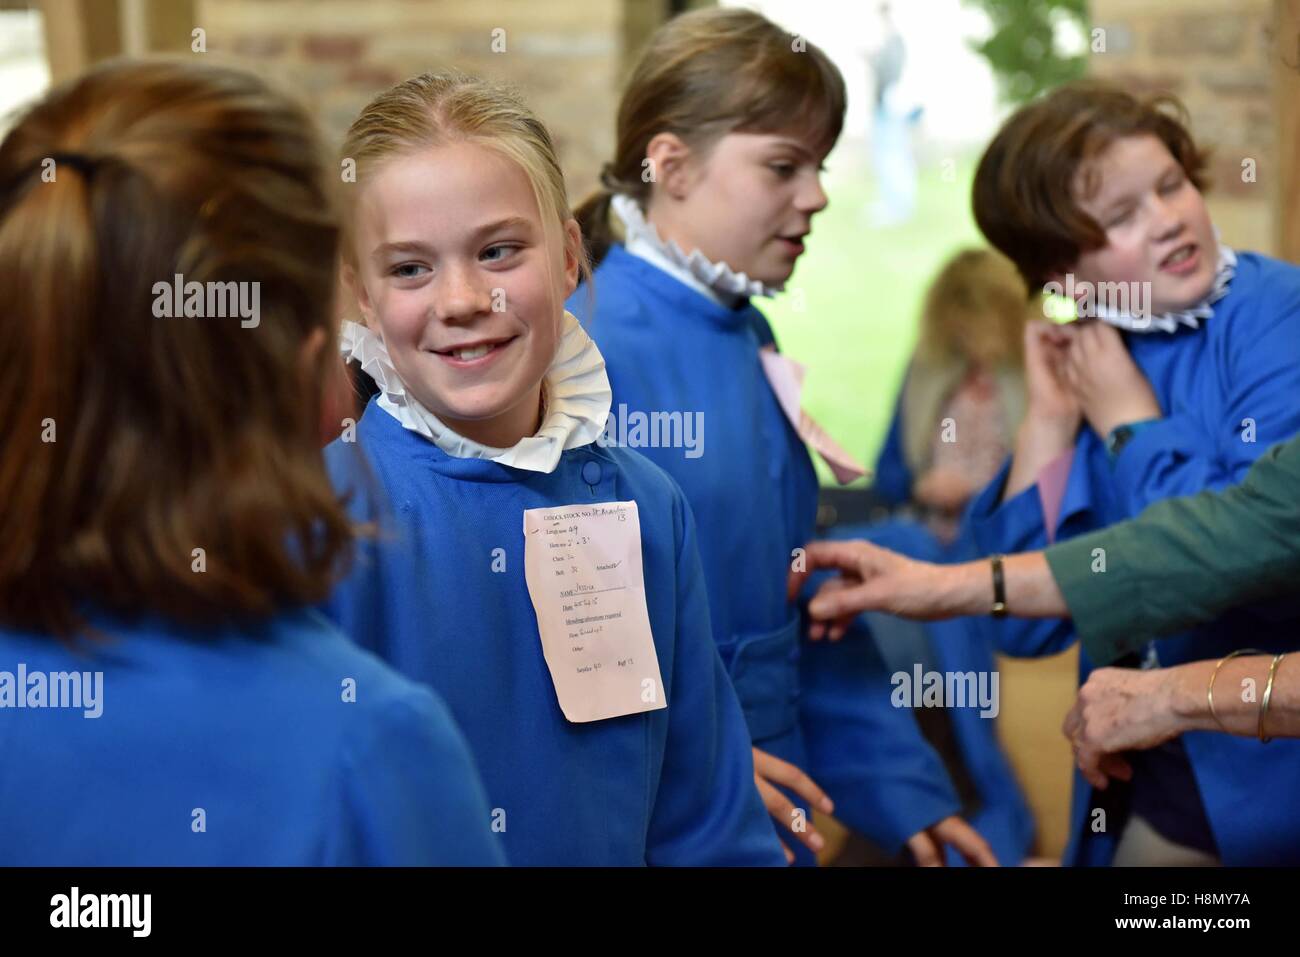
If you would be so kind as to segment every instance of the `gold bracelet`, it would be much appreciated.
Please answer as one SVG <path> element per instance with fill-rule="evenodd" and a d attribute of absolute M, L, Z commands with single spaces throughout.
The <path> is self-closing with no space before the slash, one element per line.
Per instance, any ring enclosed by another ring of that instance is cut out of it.
<path fill-rule="evenodd" d="M 1266 736 L 1264 732 L 1264 724 L 1270 702 L 1276 672 L 1281 660 L 1285 657 L 1285 653 L 1280 653 L 1275 656 L 1270 666 L 1266 687 L 1261 702 L 1257 732 L 1257 736 L 1262 743 L 1267 743 L 1272 740 L 1272 736 Z"/>
<path fill-rule="evenodd" d="M 1215 679 L 1220 669 L 1229 659 L 1246 654 L 1264 654 L 1264 652 L 1257 649 L 1239 649 L 1225 656 L 1218 662 L 1210 677 L 1207 689 L 1207 700 L 1210 713 L 1212 717 L 1224 733 L 1230 733 L 1218 717 L 1213 704 L 1213 687 Z"/>

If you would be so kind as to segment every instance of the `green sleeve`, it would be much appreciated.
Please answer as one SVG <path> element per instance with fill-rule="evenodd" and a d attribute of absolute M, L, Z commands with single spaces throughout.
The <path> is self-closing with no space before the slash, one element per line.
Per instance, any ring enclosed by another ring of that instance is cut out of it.
<path fill-rule="evenodd" d="M 1149 639 L 1213 619 L 1232 607 L 1275 595 L 1300 582 L 1300 442 L 1298 438 L 1271 448 L 1253 465 L 1242 484 L 1225 490 L 1154 503 L 1135 519 L 1048 548 L 1045 556 L 1067 603 L 1086 652 L 1094 664 L 1102 665 L 1133 651 Z"/>

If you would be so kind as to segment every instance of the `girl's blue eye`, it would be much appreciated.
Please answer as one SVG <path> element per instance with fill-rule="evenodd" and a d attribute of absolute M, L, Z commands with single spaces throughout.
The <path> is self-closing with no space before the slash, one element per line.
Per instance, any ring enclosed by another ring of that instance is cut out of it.
<path fill-rule="evenodd" d="M 779 176 L 783 178 L 787 178 L 791 176 L 795 173 L 796 168 L 793 164 L 783 163 L 770 164 L 770 168 Z"/>
<path fill-rule="evenodd" d="M 487 248 L 482 254 L 483 258 L 490 262 L 500 262 L 518 247 L 505 244 L 499 244 Z M 498 253 L 495 257 L 489 254 Z"/>
<path fill-rule="evenodd" d="M 408 279 L 413 278 L 419 274 L 407 270 L 417 270 L 425 268 L 421 265 L 416 263 L 405 263 L 399 265 L 392 270 L 392 274 L 400 278 Z"/>

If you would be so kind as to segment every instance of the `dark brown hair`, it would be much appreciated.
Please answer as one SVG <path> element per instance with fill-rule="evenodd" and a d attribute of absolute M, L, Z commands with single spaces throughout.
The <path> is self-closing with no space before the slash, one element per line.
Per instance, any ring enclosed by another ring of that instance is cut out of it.
<path fill-rule="evenodd" d="M 1079 172 L 1083 173 L 1083 195 L 1093 195 L 1097 185 L 1087 166 L 1119 138 L 1150 133 L 1161 140 L 1197 189 L 1206 190 L 1207 153 L 1199 149 L 1188 132 L 1186 111 L 1175 97 L 1167 94 L 1139 97 L 1111 84 L 1091 81 L 1064 85 L 1013 114 L 1001 128 L 982 157 L 974 179 L 973 208 L 976 221 L 987 240 L 1015 263 L 1033 293 L 1054 274 L 1072 266 L 1083 253 L 1106 245 L 1105 229 L 1079 207 Z"/>
<path fill-rule="evenodd" d="M 67 636 L 85 625 L 80 608 L 156 613 L 194 624 L 258 616 L 325 597 L 353 535 L 324 469 L 317 432 L 325 371 L 337 358 L 331 311 L 338 233 L 331 181 L 314 128 L 302 110 L 249 74 L 226 68 L 149 60 L 108 63 L 53 91 L 24 114 L 0 146 L 0 406 L 6 418 L 0 448 L 0 623 Z M 239 318 L 158 318 L 154 284 L 182 281 L 260 283 L 260 322 L 246 328 Z M 324 344 L 313 353 L 303 349 L 310 337 Z"/>
<path fill-rule="evenodd" d="M 616 239 L 609 222 L 610 200 L 615 192 L 627 193 L 644 208 L 652 187 L 643 177 L 647 146 L 657 133 L 675 133 L 694 150 L 706 151 L 719 137 L 732 132 L 774 133 L 801 127 L 820 150 L 830 150 L 841 132 L 846 100 L 843 78 L 829 58 L 814 45 L 787 32 L 753 11 L 733 8 L 710 8 L 678 15 L 657 30 L 642 53 L 625 88 L 618 113 L 615 158 L 602 169 L 602 187 L 581 203 L 575 214 L 587 240 L 593 263 L 598 263 Z"/>

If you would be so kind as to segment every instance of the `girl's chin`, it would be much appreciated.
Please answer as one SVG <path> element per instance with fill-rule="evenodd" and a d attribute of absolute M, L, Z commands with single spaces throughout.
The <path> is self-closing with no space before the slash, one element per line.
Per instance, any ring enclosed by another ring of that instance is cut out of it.
<path fill-rule="evenodd" d="M 1192 308 L 1202 302 L 1214 287 L 1214 274 L 1211 274 L 1195 284 L 1191 292 L 1185 287 L 1168 291 L 1177 294 L 1166 297 L 1162 296 L 1153 297 L 1152 312 L 1157 315 L 1173 312 L 1179 312 Z"/>

